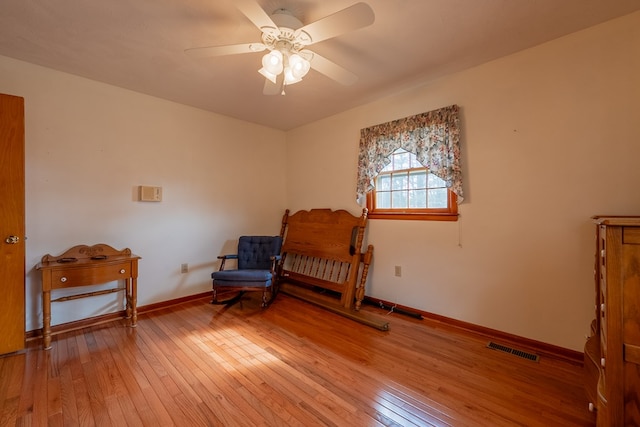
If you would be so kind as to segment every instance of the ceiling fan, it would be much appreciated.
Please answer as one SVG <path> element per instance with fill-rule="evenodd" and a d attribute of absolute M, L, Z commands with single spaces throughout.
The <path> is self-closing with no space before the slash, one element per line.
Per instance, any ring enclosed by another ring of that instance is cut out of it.
<path fill-rule="evenodd" d="M 344 85 L 350 85 L 356 82 L 358 77 L 348 70 L 308 49 L 308 46 L 372 24 L 376 18 L 370 6 L 362 2 L 355 4 L 307 25 L 303 25 L 302 22 L 285 9 L 278 9 L 269 16 L 255 0 L 235 0 L 234 4 L 262 33 L 261 42 L 218 46 L 199 47 L 186 49 L 185 53 L 193 57 L 207 57 L 267 51 L 262 60 L 262 67 L 259 71 L 265 78 L 264 95 L 284 94 L 285 86 L 299 82 L 311 68 Z"/>

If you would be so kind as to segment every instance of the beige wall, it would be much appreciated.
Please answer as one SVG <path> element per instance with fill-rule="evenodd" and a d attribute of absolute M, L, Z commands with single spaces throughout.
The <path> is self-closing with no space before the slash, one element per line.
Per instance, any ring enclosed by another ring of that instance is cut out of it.
<path fill-rule="evenodd" d="M 58 254 L 77 244 L 105 243 L 119 249 L 127 247 L 140 256 L 138 303 L 144 305 L 207 291 L 211 288 L 210 273 L 214 270 L 217 255 L 232 252 L 239 234 L 277 234 L 285 204 L 284 188 L 286 149 L 284 133 L 18 61 L 0 57 L 0 92 L 25 97 L 26 133 L 27 331 L 41 326 L 40 280 L 33 268 L 45 253 Z M 113 294 L 52 305 L 52 323 L 57 324 L 120 309 Z M 159 203 L 136 202 L 135 191 L 138 185 L 162 186 L 164 200 Z M 181 263 L 190 264 L 190 273 L 180 274 Z"/>
<path fill-rule="evenodd" d="M 640 152 L 640 12 L 437 81 L 424 83 L 401 93 L 286 133 L 187 107 L 0 56 L 0 92 L 23 96 L 26 104 L 27 204 L 27 331 L 40 326 L 39 278 L 33 268 L 43 254 L 61 252 L 76 244 L 106 243 L 118 248 L 129 247 L 144 258 L 140 263 L 139 303 L 143 305 L 207 291 L 217 255 L 232 250 L 239 233 L 278 233 L 282 211 L 326 207 L 360 213 L 354 197 L 359 128 L 454 104 L 462 107 L 462 150 L 466 200 L 460 207 L 461 219 L 457 223 L 370 221 L 367 239 L 376 249 L 367 295 L 571 349 L 581 350 L 593 311 L 592 251 L 594 230 L 588 218 L 594 214 L 639 214 Z M 109 295 L 53 305 L 54 325 L 118 309 Z M 137 185 L 160 185 L 165 190 L 163 203 L 135 202 L 134 191 Z M 192 266 L 188 274 L 178 273 L 181 262 Z M 402 265 L 403 277 L 393 277 L 394 265 Z"/>
<path fill-rule="evenodd" d="M 571 349 L 581 350 L 593 312 L 593 227 L 589 219 L 593 214 L 640 214 L 640 167 L 640 12 L 391 96 L 288 133 L 288 195 L 291 209 L 322 207 L 343 208 L 357 214 L 360 208 L 355 202 L 355 182 L 359 128 L 454 104 L 461 106 L 462 124 L 462 157 L 466 198 L 460 207 L 461 219 L 456 223 L 371 220 L 367 240 L 375 246 L 374 263 L 366 294 L 411 307 Z M 402 277 L 394 277 L 394 265 L 402 266 Z"/>

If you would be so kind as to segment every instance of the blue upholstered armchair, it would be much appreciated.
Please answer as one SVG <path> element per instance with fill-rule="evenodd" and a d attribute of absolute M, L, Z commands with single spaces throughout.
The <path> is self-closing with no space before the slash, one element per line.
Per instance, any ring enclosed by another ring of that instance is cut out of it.
<path fill-rule="evenodd" d="M 273 299 L 278 291 L 275 283 L 276 273 L 281 257 L 280 253 L 283 239 L 279 236 L 240 236 L 237 254 L 218 256 L 221 261 L 219 271 L 212 272 L 213 286 L 213 298 L 212 303 L 230 303 L 238 299 L 246 291 L 262 291 L 262 306 L 266 307 Z M 238 291 L 238 295 L 234 298 L 222 301 L 218 300 L 219 292 Z M 237 260 L 237 270 L 225 270 L 225 262 L 228 258 Z"/>

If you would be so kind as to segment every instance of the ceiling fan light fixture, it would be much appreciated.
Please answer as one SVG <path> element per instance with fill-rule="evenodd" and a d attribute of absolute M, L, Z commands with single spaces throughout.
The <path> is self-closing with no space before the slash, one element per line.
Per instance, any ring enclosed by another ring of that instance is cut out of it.
<path fill-rule="evenodd" d="M 285 86 L 300 82 L 310 69 L 311 65 L 307 59 L 295 51 L 292 51 L 290 46 L 280 46 L 280 49 L 274 49 L 263 56 L 262 61 L 263 67 L 257 71 L 274 84 L 277 84 L 277 76 L 283 73 L 284 81 Z"/>
<path fill-rule="evenodd" d="M 273 83 L 276 84 L 276 81 L 277 75 L 270 72 L 263 67 L 264 68 L 259 69 L 258 72 Z"/>
<path fill-rule="evenodd" d="M 283 70 L 283 56 L 281 52 L 277 50 L 273 50 L 263 56 L 262 63 L 264 69 L 270 73 L 276 75 L 280 74 Z"/>
<path fill-rule="evenodd" d="M 296 77 L 293 71 L 290 67 L 286 67 L 284 71 L 284 83 L 285 85 L 289 85 L 297 83 L 301 81 L 302 80 L 300 77 Z"/>
<path fill-rule="evenodd" d="M 295 53 L 290 55 L 288 59 L 289 68 L 293 76 L 298 79 L 302 79 L 308 72 L 310 68 L 310 62 L 305 59 L 301 56 Z"/>

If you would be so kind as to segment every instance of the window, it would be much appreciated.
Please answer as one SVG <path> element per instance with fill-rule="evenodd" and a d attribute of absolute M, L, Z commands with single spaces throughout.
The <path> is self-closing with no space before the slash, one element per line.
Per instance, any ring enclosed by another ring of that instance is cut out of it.
<path fill-rule="evenodd" d="M 361 129 L 360 136 L 356 190 L 356 200 L 361 204 L 366 203 L 369 210 L 369 218 L 435 220 L 456 221 L 458 216 L 457 204 L 463 200 L 462 179 L 460 163 L 460 143 L 459 108 L 456 104 L 435 110 Z"/>
<path fill-rule="evenodd" d="M 369 211 L 369 218 L 376 219 L 384 219 L 457 220 L 457 201 L 454 193 L 447 189 L 445 181 L 430 172 L 419 163 L 415 155 L 401 148 L 395 151 L 388 157 L 390 161 L 376 177 L 373 191 L 368 193 L 367 202 L 367 207 Z"/>

